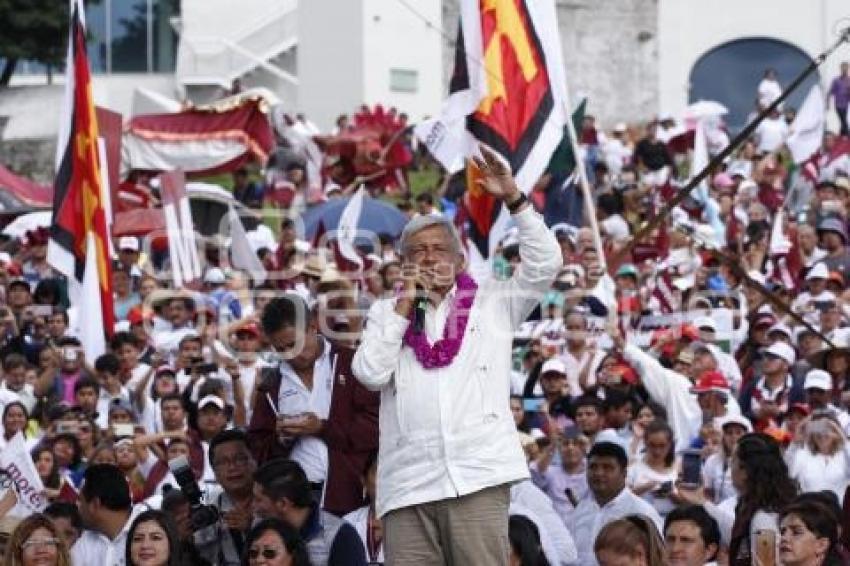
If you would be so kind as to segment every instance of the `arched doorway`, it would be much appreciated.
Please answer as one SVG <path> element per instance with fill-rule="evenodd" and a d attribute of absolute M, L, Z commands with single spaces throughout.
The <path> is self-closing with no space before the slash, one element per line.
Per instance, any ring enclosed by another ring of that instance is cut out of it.
<path fill-rule="evenodd" d="M 689 102 L 700 100 L 714 100 L 726 105 L 730 113 L 725 117 L 730 130 L 737 131 L 746 125 L 747 117 L 754 111 L 757 88 L 767 67 L 777 69 L 779 82 L 785 88 L 812 60 L 804 51 L 785 41 L 763 37 L 753 37 L 730 41 L 712 49 L 701 56 L 693 66 L 689 79 Z M 819 83 L 819 76 L 816 71 L 786 100 L 786 105 L 798 109 L 813 84 Z"/>

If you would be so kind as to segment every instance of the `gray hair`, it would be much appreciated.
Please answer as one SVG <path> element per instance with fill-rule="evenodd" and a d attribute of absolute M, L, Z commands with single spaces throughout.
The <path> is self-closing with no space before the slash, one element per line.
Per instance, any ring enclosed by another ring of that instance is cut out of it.
<path fill-rule="evenodd" d="M 422 230 L 435 226 L 439 226 L 443 227 L 450 239 L 453 250 L 457 253 L 462 254 L 460 237 L 453 223 L 442 215 L 437 215 L 427 214 L 417 216 L 410 220 L 405 226 L 399 239 L 398 248 L 398 252 L 403 258 L 406 251 L 411 237 Z"/>

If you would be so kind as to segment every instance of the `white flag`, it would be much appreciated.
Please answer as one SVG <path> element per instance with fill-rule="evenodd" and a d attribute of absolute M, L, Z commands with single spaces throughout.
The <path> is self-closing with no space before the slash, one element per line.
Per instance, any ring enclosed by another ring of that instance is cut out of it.
<path fill-rule="evenodd" d="M 6 446 L 0 456 L 0 468 L 7 474 L 14 484 L 14 489 L 18 504 L 9 513 L 13 516 L 26 516 L 33 513 L 42 511 L 47 506 L 47 501 L 43 493 L 44 487 L 26 446 L 23 434 L 19 431 Z"/>
<path fill-rule="evenodd" d="M 820 86 L 816 84 L 811 89 L 790 127 L 790 133 L 787 139 L 786 144 L 792 155 L 794 162 L 798 164 L 807 161 L 821 146 L 824 133 L 826 108 L 824 98 Z"/>
<path fill-rule="evenodd" d="M 248 238 L 238 214 L 231 204 L 228 213 L 230 240 L 230 246 L 231 262 L 234 267 L 248 272 L 256 285 L 260 285 L 265 281 L 267 274 L 262 264 L 254 250 Z"/>
<path fill-rule="evenodd" d="M 336 234 L 339 252 L 343 257 L 362 268 L 362 261 L 355 247 L 355 241 L 357 234 L 357 228 L 362 208 L 365 191 L 365 187 L 361 186 L 348 202 L 340 217 Z"/>

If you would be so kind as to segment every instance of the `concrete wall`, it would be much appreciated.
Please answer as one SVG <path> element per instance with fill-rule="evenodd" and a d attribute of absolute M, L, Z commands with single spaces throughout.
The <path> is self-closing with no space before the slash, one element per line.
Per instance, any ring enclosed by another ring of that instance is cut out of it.
<path fill-rule="evenodd" d="M 309 0 L 299 3 L 297 67 L 299 71 L 298 108 L 322 129 L 330 129 L 337 115 L 355 110 L 364 100 L 363 19 L 363 0 Z"/>
<path fill-rule="evenodd" d="M 445 92 L 442 85 L 442 37 L 439 31 L 442 26 L 441 0 L 420 0 L 410 3 L 415 12 L 397 0 L 364 0 L 363 20 L 364 101 L 370 104 L 381 103 L 387 106 L 395 106 L 399 111 L 408 113 L 413 122 L 438 112 Z M 417 87 L 415 92 L 403 92 L 390 88 L 391 69 L 411 70 L 417 72 Z"/>
<path fill-rule="evenodd" d="M 660 107 L 665 112 L 677 113 L 687 105 L 689 75 L 693 66 L 701 56 L 715 47 L 732 40 L 747 37 L 767 37 L 785 41 L 798 47 L 813 58 L 835 40 L 834 26 L 843 18 L 846 26 L 850 15 L 850 4 L 845 0 L 750 0 L 714 0 L 707 2 L 696 0 L 659 0 L 658 17 L 659 25 L 658 88 Z M 821 76 L 826 83 L 837 74 L 840 61 L 850 59 L 850 47 L 845 45 L 820 68 Z"/>

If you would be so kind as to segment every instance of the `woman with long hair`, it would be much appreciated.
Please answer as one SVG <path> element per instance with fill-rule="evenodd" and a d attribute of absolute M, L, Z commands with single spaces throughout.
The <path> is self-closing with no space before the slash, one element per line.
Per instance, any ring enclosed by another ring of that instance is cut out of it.
<path fill-rule="evenodd" d="M 125 561 L 128 566 L 181 566 L 185 563 L 182 559 L 181 545 L 177 534 L 177 530 L 171 518 L 163 512 L 158 510 L 149 510 L 138 515 L 132 524 L 127 534 L 125 552 Z"/>
<path fill-rule="evenodd" d="M 658 511 L 662 518 L 673 509 L 674 505 L 669 497 L 673 486 L 678 477 L 678 467 L 675 455 L 675 440 L 672 428 L 665 421 L 655 420 L 647 426 L 644 434 L 645 454 L 629 466 L 627 484 L 635 494 L 644 498 Z"/>
<path fill-rule="evenodd" d="M 51 501 L 58 497 L 62 482 L 54 457 L 52 447 L 48 444 L 42 444 L 32 451 L 32 458 L 39 476 L 45 489 L 46 497 Z"/>
<path fill-rule="evenodd" d="M 543 550 L 538 528 L 533 521 L 523 515 L 510 515 L 509 522 L 510 566 L 549 566 Z"/>
<path fill-rule="evenodd" d="M 717 504 L 731 497 L 737 496 L 737 492 L 732 483 L 732 474 L 731 465 L 733 452 L 739 439 L 745 434 L 752 431 L 752 426 L 746 418 L 740 415 L 730 415 L 720 419 L 717 425 L 720 430 L 721 438 L 719 450 L 707 458 L 703 465 L 703 484 L 706 490 L 706 496 L 713 502 Z"/>
<path fill-rule="evenodd" d="M 796 497 L 798 490 L 796 483 L 791 479 L 779 445 L 772 437 L 761 433 L 752 433 L 742 436 L 733 454 L 732 465 L 732 481 L 739 494 L 731 530 L 729 546 L 729 566 L 750 565 L 755 554 L 756 542 L 756 534 L 760 531 L 773 531 L 775 539 L 779 539 L 777 521 L 779 511 Z"/>
<path fill-rule="evenodd" d="M 850 482 L 850 455 L 846 438 L 839 424 L 829 415 L 820 415 L 816 413 L 801 424 L 800 432 L 786 454 L 790 474 L 799 484 L 802 492 L 811 492 L 831 490 L 841 501 Z"/>
<path fill-rule="evenodd" d="M 245 543 L 245 550 L 242 562 L 243 566 L 300 566 L 310 566 L 305 543 L 297 531 L 278 519 L 270 518 L 259 522 L 250 530 Z"/>
<path fill-rule="evenodd" d="M 629 461 L 635 461 L 642 455 L 645 449 L 644 439 L 646 428 L 655 420 L 667 421 L 667 411 L 663 406 L 650 400 L 639 406 L 635 412 L 635 416 L 632 422 L 632 438 L 629 445 Z"/>
<path fill-rule="evenodd" d="M 611 566 L 625 563 L 621 560 L 627 556 L 630 566 L 664 566 L 664 543 L 653 521 L 642 515 L 630 515 L 626 517 L 610 522 L 601 529 L 594 542 L 594 551 L 599 566 Z"/>
<path fill-rule="evenodd" d="M 779 515 L 780 540 L 778 558 L 783 566 L 840 566 L 846 563 L 838 553 L 839 524 L 834 514 L 824 505 L 813 499 L 798 499 L 782 509 Z"/>
<path fill-rule="evenodd" d="M 11 535 L 5 549 L 5 555 L 4 566 L 71 566 L 69 551 L 53 522 L 45 515 L 38 513 L 29 516 L 19 523 Z"/>

